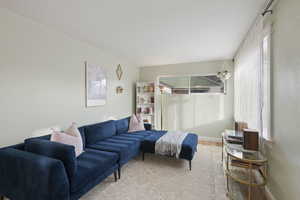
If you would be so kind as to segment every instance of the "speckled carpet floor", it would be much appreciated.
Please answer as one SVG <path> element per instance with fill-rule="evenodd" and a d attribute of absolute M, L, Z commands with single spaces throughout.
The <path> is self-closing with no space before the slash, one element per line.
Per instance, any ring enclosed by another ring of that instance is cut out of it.
<path fill-rule="evenodd" d="M 131 161 L 125 166 L 122 169 L 122 178 L 115 183 L 113 176 L 108 177 L 108 178 L 85 195 L 81 200 L 223 200 L 227 199 L 225 185 L 225 180 L 220 162 L 221 158 L 221 147 L 202 145 L 198 145 L 198 151 L 195 155 L 192 165 L 192 171 L 189 171 L 188 162 L 183 160 L 179 160 L 150 154 L 146 154 L 145 161 L 142 161 L 141 156 Z"/>

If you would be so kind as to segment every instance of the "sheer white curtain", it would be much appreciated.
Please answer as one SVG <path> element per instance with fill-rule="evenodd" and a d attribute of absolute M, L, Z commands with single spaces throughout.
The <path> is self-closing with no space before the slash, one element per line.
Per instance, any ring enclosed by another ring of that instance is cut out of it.
<path fill-rule="evenodd" d="M 248 123 L 249 128 L 256 129 L 261 132 L 262 128 L 262 86 L 261 82 L 262 80 L 262 50 L 261 46 L 262 42 L 263 25 L 263 21 L 260 17 L 253 26 L 249 32 L 246 38 L 240 48 L 235 58 L 234 86 L 235 87 L 234 91 L 235 111 L 235 121 L 243 121 Z"/>
<path fill-rule="evenodd" d="M 261 85 L 262 95 L 261 104 L 262 108 L 261 119 L 262 117 L 261 125 L 262 133 L 262 137 L 267 140 L 272 140 L 271 125 L 271 62 L 272 34 L 272 22 L 271 18 L 266 18 L 264 22 L 264 26 L 262 44 L 262 63 L 261 67 L 262 75 Z"/>
<path fill-rule="evenodd" d="M 272 42 L 272 30 L 273 18 L 271 14 L 268 14 L 263 17 L 261 15 L 257 17 L 256 22 L 251 28 L 239 49 L 235 58 L 234 87 L 235 102 L 234 105 L 235 109 L 234 113 L 236 121 L 243 121 L 248 123 L 249 128 L 258 130 L 262 138 L 266 140 L 272 140 L 271 125 L 271 76 L 272 64 L 271 60 L 272 56 L 271 54 Z"/>

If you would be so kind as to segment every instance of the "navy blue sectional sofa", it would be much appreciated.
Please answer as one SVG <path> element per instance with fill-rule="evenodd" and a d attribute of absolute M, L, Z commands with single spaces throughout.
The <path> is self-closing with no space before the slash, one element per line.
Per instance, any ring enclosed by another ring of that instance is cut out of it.
<path fill-rule="evenodd" d="M 121 167 L 134 157 L 138 155 L 140 151 L 141 142 L 143 138 L 152 134 L 151 129 L 151 125 L 145 124 L 146 131 L 135 132 L 134 134 L 128 133 L 129 117 L 124 119 L 113 121 L 108 121 L 96 124 L 80 127 L 79 130 L 82 136 L 84 147 L 84 151 L 80 156 L 76 158 L 73 146 L 66 145 L 50 141 L 50 135 L 34 138 L 26 139 L 24 143 L 7 147 L 0 149 L 0 196 L 5 196 L 12 200 L 74 200 L 78 199 L 96 185 L 113 173 L 117 181 L 117 171 L 120 177 Z"/>
<path fill-rule="evenodd" d="M 133 158 L 139 154 L 142 148 L 142 142 L 159 132 L 151 130 L 151 125 L 145 124 L 145 131 L 140 131 L 132 133 L 128 133 L 129 121 L 130 117 L 119 120 L 113 120 L 85 126 L 79 128 L 83 140 L 84 152 L 76 158 L 75 153 L 74 146 L 67 145 L 50 141 L 50 135 L 27 139 L 21 144 L 11 146 L 0 149 L 0 197 L 5 196 L 12 200 L 77 200 L 91 189 L 113 173 L 116 180 L 121 177 L 121 167 Z M 191 160 L 192 158 L 183 156 L 182 158 Z"/>

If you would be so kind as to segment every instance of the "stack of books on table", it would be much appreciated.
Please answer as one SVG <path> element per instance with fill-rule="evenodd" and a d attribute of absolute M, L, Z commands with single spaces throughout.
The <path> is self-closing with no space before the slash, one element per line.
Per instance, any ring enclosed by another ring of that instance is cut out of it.
<path fill-rule="evenodd" d="M 228 143 L 235 144 L 241 144 L 242 146 L 243 142 L 243 133 L 239 131 L 230 130 L 226 130 L 225 134 L 225 138 Z"/>

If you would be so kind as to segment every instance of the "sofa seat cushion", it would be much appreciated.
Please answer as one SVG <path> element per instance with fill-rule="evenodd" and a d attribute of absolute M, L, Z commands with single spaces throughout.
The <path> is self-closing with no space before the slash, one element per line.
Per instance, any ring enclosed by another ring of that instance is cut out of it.
<path fill-rule="evenodd" d="M 140 141 L 132 140 L 127 140 L 123 138 L 119 139 L 114 137 L 107 139 L 92 145 L 89 145 L 88 148 L 90 148 L 98 150 L 113 152 L 118 153 L 120 159 L 119 162 L 122 166 L 124 164 L 133 157 L 137 155 L 139 153 L 140 149 L 141 142 Z"/>
<path fill-rule="evenodd" d="M 86 126 L 85 129 L 86 142 L 88 145 L 97 143 L 98 142 L 107 138 L 109 138 L 116 134 L 116 128 L 115 121 L 111 120 L 109 121 L 107 121 L 100 123 L 92 125 Z"/>
<path fill-rule="evenodd" d="M 137 137 L 129 137 L 122 135 L 116 135 L 118 136 L 113 136 L 112 139 L 126 140 L 140 142 L 144 139 L 143 138 Z"/>
<path fill-rule="evenodd" d="M 71 183 L 71 192 L 75 192 L 83 187 L 94 179 L 100 176 L 112 167 L 117 164 L 119 157 L 117 153 L 95 150 L 86 148 L 84 152 L 77 158 L 77 171 L 72 182 Z"/>
<path fill-rule="evenodd" d="M 123 137 L 125 139 L 126 138 L 128 140 L 132 139 L 137 140 L 140 142 L 144 140 L 143 139 L 147 136 L 141 136 L 139 135 L 133 136 L 129 134 L 130 135 L 123 134 L 119 136 Z"/>
<path fill-rule="evenodd" d="M 131 137 L 139 137 L 141 138 L 148 137 L 148 136 L 153 134 L 153 131 L 139 131 L 130 133 L 126 132 L 121 134 L 122 136 Z"/>
<path fill-rule="evenodd" d="M 138 145 L 138 141 L 123 139 L 124 138 L 119 139 L 121 138 L 110 138 L 103 141 L 105 142 L 109 142 L 117 144 L 123 144 L 127 145 L 128 148 L 130 148 Z"/>

